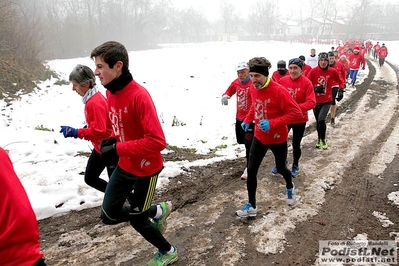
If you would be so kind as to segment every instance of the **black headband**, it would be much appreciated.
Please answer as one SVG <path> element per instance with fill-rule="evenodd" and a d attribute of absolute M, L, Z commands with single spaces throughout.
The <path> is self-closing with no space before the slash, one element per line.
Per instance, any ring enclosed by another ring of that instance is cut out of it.
<path fill-rule="evenodd" d="M 252 66 L 250 66 L 250 72 L 255 72 L 261 74 L 268 77 L 269 73 L 268 67 L 267 67 L 256 65 Z"/>

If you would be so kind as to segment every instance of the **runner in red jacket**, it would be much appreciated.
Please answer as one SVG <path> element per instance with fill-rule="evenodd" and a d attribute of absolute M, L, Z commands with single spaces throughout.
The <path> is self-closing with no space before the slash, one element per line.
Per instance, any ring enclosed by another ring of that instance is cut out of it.
<path fill-rule="evenodd" d="M 124 204 L 126 199 L 130 197 L 129 221 L 133 228 L 158 250 L 154 257 L 147 265 L 168 265 L 178 260 L 177 249 L 168 242 L 162 234 L 165 227 L 165 220 L 171 211 L 172 205 L 165 203 L 151 206 L 159 174 L 163 168 L 163 163 L 161 152 L 166 146 L 166 140 L 152 98 L 146 89 L 134 81 L 129 69 L 129 59 L 127 50 L 121 43 L 110 41 L 102 44 L 94 49 L 91 54 L 96 66 L 95 73 L 99 78 L 103 86 L 107 89 L 108 113 L 112 123 L 114 136 L 101 142 L 101 150 L 102 158 L 111 164 L 117 162 L 118 164 L 110 179 L 106 189 L 101 211 L 101 218 L 105 224 L 114 224 L 125 221 L 125 211 Z M 154 219 L 153 223 L 149 218 Z"/>
<path fill-rule="evenodd" d="M 344 89 L 346 86 L 346 71 L 344 67 L 341 63 L 340 61 L 336 61 L 336 58 L 334 53 L 329 53 L 329 67 L 332 68 L 336 69 L 339 75 L 340 80 L 339 85 L 339 90 L 338 91 L 338 87 L 334 87 L 333 90 L 332 101 L 330 109 L 331 119 L 331 125 L 335 125 L 335 116 L 337 107 L 336 102 L 336 100 L 338 101 L 342 100 L 343 96 Z M 339 92 L 338 98 L 336 99 L 338 93 Z"/>
<path fill-rule="evenodd" d="M 240 217 L 256 216 L 257 212 L 256 201 L 257 177 L 257 173 L 261 163 L 268 150 L 271 150 L 275 158 L 277 170 L 284 178 L 286 182 L 287 205 L 291 206 L 295 205 L 296 201 L 294 184 L 292 182 L 292 176 L 291 171 L 286 167 L 287 151 L 288 125 L 296 122 L 303 118 L 302 112 L 298 105 L 289 93 L 287 89 L 269 78 L 269 70 L 271 66 L 270 62 L 264 57 L 254 57 L 248 63 L 250 70 L 250 74 L 253 85 L 251 88 L 252 104 L 249 112 L 242 125 L 244 131 L 248 130 L 249 124 L 255 119 L 255 130 L 254 137 L 249 157 L 247 186 L 249 202 L 241 209 L 234 213 Z"/>
<path fill-rule="evenodd" d="M 302 60 L 303 64 L 302 71 L 302 75 L 307 76 L 307 74 L 312 68 L 311 66 L 305 63 L 305 56 L 302 55 L 298 57 Z"/>
<path fill-rule="evenodd" d="M 353 50 L 353 53 L 349 54 L 348 58 L 349 62 L 349 67 L 350 71 L 349 75 L 351 79 L 351 83 L 352 87 L 355 87 L 355 84 L 358 72 L 360 68 L 364 69 L 366 64 L 366 62 L 363 54 L 361 54 L 358 46 L 355 46 Z"/>
<path fill-rule="evenodd" d="M 277 64 L 277 70 L 273 72 L 272 76 L 272 80 L 276 82 L 280 82 L 279 81 L 282 77 L 287 76 L 289 75 L 288 70 L 286 67 L 286 62 L 283 60 L 279 60 Z"/>
<path fill-rule="evenodd" d="M 228 99 L 236 93 L 236 117 L 235 130 L 237 142 L 239 144 L 244 144 L 246 151 L 246 168 L 240 178 L 244 180 L 247 179 L 247 168 L 250 149 L 252 143 L 253 135 L 253 130 L 255 124 L 251 123 L 249 128 L 247 132 L 246 132 L 241 128 L 241 124 L 244 120 L 250 108 L 252 102 L 251 98 L 250 89 L 252 82 L 249 75 L 249 68 L 246 62 L 240 62 L 236 68 L 238 78 L 233 81 L 225 92 L 222 97 L 222 105 L 228 105 Z"/>
<path fill-rule="evenodd" d="M 0 147 L 0 218 L 0 265 L 5 266 L 40 266 L 45 265 L 43 255 L 40 251 L 39 232 L 36 217 L 24 188 L 15 172 L 11 161 L 8 155 L 4 149 Z"/>
<path fill-rule="evenodd" d="M 319 54 L 318 59 L 318 66 L 310 71 L 307 76 L 310 80 L 314 88 L 316 97 L 316 106 L 313 110 L 317 125 L 318 139 L 316 144 L 316 148 L 321 148 L 325 150 L 329 147 L 328 146 L 326 140 L 326 118 L 331 105 L 332 99 L 332 94 L 333 88 L 338 88 L 339 86 L 340 80 L 338 72 L 334 69 L 329 67 L 329 59 L 327 53 L 324 52 Z"/>
<path fill-rule="evenodd" d="M 373 52 L 374 50 L 373 55 L 374 59 L 377 60 L 378 56 L 378 51 L 379 53 L 380 47 L 379 42 L 377 42 L 373 47 Z"/>
<path fill-rule="evenodd" d="M 90 186 L 104 193 L 108 182 L 99 177 L 106 167 L 109 178 L 117 165 L 107 165 L 107 162 L 101 159 L 100 142 L 104 139 L 108 139 L 112 133 L 111 123 L 107 111 L 108 107 L 106 99 L 98 90 L 96 85 L 95 76 L 92 70 L 87 66 L 78 64 L 71 72 L 69 76 L 69 79 L 72 84 L 72 89 L 78 93 L 82 97 L 82 101 L 85 105 L 84 110 L 86 121 L 86 126 L 78 129 L 67 126 L 61 126 L 60 133 L 63 133 L 64 137 L 71 137 L 89 140 L 93 144 L 93 149 L 88 161 L 85 172 L 85 182 Z"/>
<path fill-rule="evenodd" d="M 346 83 L 349 76 L 349 61 L 345 55 L 341 55 L 339 59 L 339 61 L 343 67 L 345 71 L 345 83 Z"/>
<path fill-rule="evenodd" d="M 297 176 L 299 171 L 299 160 L 301 156 L 301 141 L 304 135 L 305 130 L 308 119 L 308 111 L 313 109 L 316 105 L 315 95 L 314 90 L 312 84 L 309 79 L 302 74 L 302 70 L 303 64 L 300 58 L 295 58 L 290 60 L 288 66 L 289 72 L 289 76 L 284 77 L 280 80 L 280 84 L 287 88 L 294 100 L 296 101 L 302 112 L 302 118 L 297 120 L 296 122 L 288 125 L 288 131 L 292 128 L 293 132 L 292 144 L 293 150 L 293 161 L 291 170 L 293 178 Z"/>
<path fill-rule="evenodd" d="M 379 50 L 378 54 L 379 62 L 379 66 L 382 67 L 384 65 L 385 59 L 386 58 L 388 54 L 388 50 L 384 43 L 383 43 L 380 49 Z"/>

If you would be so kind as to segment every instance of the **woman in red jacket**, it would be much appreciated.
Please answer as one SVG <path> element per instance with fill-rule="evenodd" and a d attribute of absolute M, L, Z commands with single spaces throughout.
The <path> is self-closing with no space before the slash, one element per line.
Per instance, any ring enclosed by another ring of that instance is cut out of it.
<path fill-rule="evenodd" d="M 65 138 L 70 137 L 85 139 L 91 141 L 93 146 L 93 149 L 88 161 L 85 173 L 85 182 L 90 186 L 104 193 L 108 182 L 100 178 L 100 175 L 105 168 L 107 168 L 108 176 L 110 177 L 116 165 L 108 165 L 105 161 L 101 159 L 100 144 L 103 139 L 108 139 L 112 134 L 111 122 L 108 116 L 108 108 L 106 99 L 98 90 L 95 80 L 95 76 L 92 70 L 87 66 L 78 64 L 72 71 L 68 77 L 72 84 L 72 89 L 78 93 L 82 97 L 82 101 L 85 106 L 84 110 L 87 126 L 78 129 L 67 126 L 61 126 L 60 134 L 62 132 Z"/>
<path fill-rule="evenodd" d="M 5 266 L 45 266 L 43 255 L 40 251 L 39 232 L 36 217 L 24 188 L 15 172 L 9 156 L 4 149 L 0 147 L 0 218 L 0 265 Z"/>

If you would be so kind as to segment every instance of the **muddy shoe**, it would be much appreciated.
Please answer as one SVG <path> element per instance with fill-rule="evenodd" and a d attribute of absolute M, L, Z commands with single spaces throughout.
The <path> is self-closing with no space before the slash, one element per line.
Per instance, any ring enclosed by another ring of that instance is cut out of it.
<path fill-rule="evenodd" d="M 320 139 L 318 139 L 318 140 L 315 147 L 317 148 L 321 148 L 322 144 Z"/>
<path fill-rule="evenodd" d="M 162 202 L 158 205 L 160 205 L 162 210 L 162 214 L 160 218 L 156 219 L 155 218 L 153 219 L 155 224 L 158 228 L 161 233 L 163 234 L 166 229 L 167 224 L 166 220 L 169 215 L 170 215 L 172 208 L 172 204 L 169 200 L 168 202 Z"/>
<path fill-rule="evenodd" d="M 160 252 L 157 252 L 152 260 L 150 260 L 147 264 L 147 266 L 163 266 L 170 265 L 177 261 L 178 259 L 178 255 L 176 247 L 173 246 L 173 250 L 175 251 L 171 252 L 171 251 L 164 254 Z"/>
<path fill-rule="evenodd" d="M 325 140 L 321 140 L 321 145 L 322 149 L 327 150 L 328 148 L 327 142 Z"/>
<path fill-rule="evenodd" d="M 249 203 L 246 203 L 242 209 L 235 212 L 236 215 L 240 217 L 255 217 L 257 213 L 257 209 L 252 207 L 253 206 Z"/>
<path fill-rule="evenodd" d="M 295 186 L 293 183 L 294 186 L 290 189 L 288 189 L 286 188 L 287 199 L 286 202 L 288 206 L 294 206 L 296 203 Z"/>

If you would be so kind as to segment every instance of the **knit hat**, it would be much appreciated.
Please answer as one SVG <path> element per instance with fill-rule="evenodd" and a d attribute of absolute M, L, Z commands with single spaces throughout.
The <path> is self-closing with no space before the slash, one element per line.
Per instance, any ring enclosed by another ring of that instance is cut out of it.
<path fill-rule="evenodd" d="M 286 62 L 283 60 L 279 60 L 277 63 L 277 68 L 286 68 Z"/>
<path fill-rule="evenodd" d="M 288 65 L 294 64 L 297 65 L 302 69 L 303 67 L 303 63 L 301 59 L 299 58 L 294 58 L 289 60 L 289 64 Z"/>
<path fill-rule="evenodd" d="M 326 52 L 321 52 L 318 56 L 318 61 L 321 61 L 319 60 L 324 59 L 329 60 L 328 55 Z"/>
<path fill-rule="evenodd" d="M 304 61 L 306 60 L 305 57 L 306 56 L 300 55 L 298 58 Z"/>
<path fill-rule="evenodd" d="M 236 71 L 242 70 L 245 69 L 249 69 L 249 67 L 247 63 L 245 62 L 240 62 L 236 67 Z"/>

